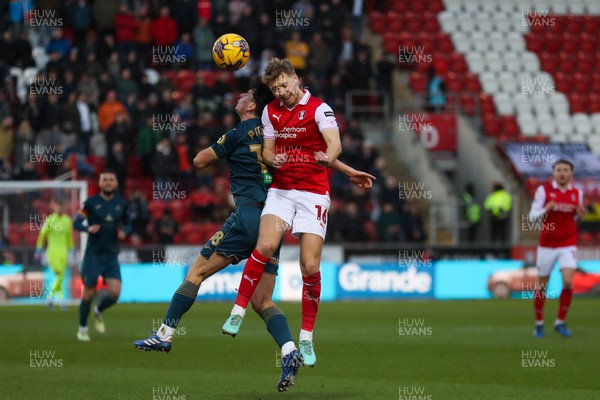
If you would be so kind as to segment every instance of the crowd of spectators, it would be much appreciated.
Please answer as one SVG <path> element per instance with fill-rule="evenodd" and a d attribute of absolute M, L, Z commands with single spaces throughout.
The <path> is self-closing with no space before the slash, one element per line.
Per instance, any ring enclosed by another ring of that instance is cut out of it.
<path fill-rule="evenodd" d="M 215 177 L 226 176 L 223 165 L 195 172 L 191 163 L 193 156 L 235 125 L 239 119 L 234 111 L 237 95 L 246 90 L 250 77 L 261 73 L 271 56 L 288 57 L 313 95 L 323 98 L 334 108 L 342 129 L 344 160 L 354 167 L 372 172 L 379 178 L 373 191 L 365 192 L 351 186 L 345 177 L 332 176 L 334 196 L 339 196 L 330 210 L 330 235 L 333 241 L 404 240 L 423 240 L 422 228 L 413 229 L 419 222 L 398 199 L 398 185 L 387 171 L 385 161 L 365 138 L 357 120 L 344 121 L 345 92 L 352 89 L 368 89 L 371 85 L 391 87 L 389 62 L 382 60 L 372 66 L 371 51 L 363 34 L 353 26 L 352 2 L 340 1 L 279 0 L 269 1 L 215 0 L 211 2 L 143 0 L 36 0 L 37 12 L 24 15 L 19 1 L 0 5 L 0 78 L 0 180 L 33 180 L 63 177 L 75 170 L 78 178 L 89 178 L 91 186 L 100 166 L 116 170 L 122 191 L 136 204 L 132 211 L 138 236 L 146 241 L 172 241 L 176 231 L 168 211 L 151 223 L 149 194 L 134 184 L 148 177 L 159 189 L 175 182 L 180 191 L 206 193 L 227 188 Z M 247 67 L 234 73 L 217 71 L 212 59 L 212 44 L 218 36 L 234 31 L 245 37 L 251 45 L 252 57 Z M 204 197 L 199 197 L 193 219 L 215 218 L 215 208 L 203 205 Z M 18 79 L 15 68 L 29 80 Z M 361 230 L 356 227 L 372 225 L 372 229 Z M 37 18 L 33 28 L 27 18 Z M 20 96 L 19 85 L 26 88 Z M 227 213 L 217 213 L 217 220 Z"/>

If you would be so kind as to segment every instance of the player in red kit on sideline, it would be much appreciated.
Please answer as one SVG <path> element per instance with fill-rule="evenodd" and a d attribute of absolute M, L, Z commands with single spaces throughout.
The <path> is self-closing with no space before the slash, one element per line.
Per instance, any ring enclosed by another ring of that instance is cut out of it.
<path fill-rule="evenodd" d="M 237 335 L 247 306 L 262 275 L 266 263 L 276 249 L 288 229 L 292 228 L 292 234 L 300 239 L 300 265 L 303 283 L 302 296 L 302 324 L 298 343 L 302 358 L 297 361 L 307 366 L 315 366 L 316 360 L 313 344 L 313 330 L 320 300 L 321 286 L 320 263 L 323 244 L 326 233 L 328 209 L 330 205 L 328 167 L 334 168 L 350 177 L 352 183 L 362 182 L 365 188 L 371 187 L 373 176 L 355 170 L 336 160 L 341 151 L 340 133 L 332 108 L 299 86 L 299 79 L 288 60 L 274 58 L 268 63 L 263 76 L 263 83 L 269 87 L 276 98 L 263 109 L 262 122 L 264 130 L 263 158 L 265 163 L 273 168 L 273 178 L 262 213 L 257 244 L 243 271 L 236 301 L 230 316 L 222 328 L 223 334 Z"/>
<path fill-rule="evenodd" d="M 535 327 L 534 336 L 538 338 L 544 337 L 544 329 L 543 310 L 546 298 L 546 290 L 550 274 L 557 262 L 562 273 L 563 287 L 559 300 L 559 309 L 557 318 L 554 324 L 555 329 L 562 337 L 570 337 L 571 333 L 567 328 L 565 320 L 572 298 L 572 283 L 577 263 L 577 251 L 578 233 L 577 220 L 585 214 L 582 191 L 573 186 L 573 164 L 566 160 L 558 160 L 553 165 L 553 180 L 538 187 L 535 193 L 529 216 L 531 220 L 543 222 L 541 226 L 540 242 L 537 251 L 537 260 L 538 276 L 534 296 L 535 320 Z"/>

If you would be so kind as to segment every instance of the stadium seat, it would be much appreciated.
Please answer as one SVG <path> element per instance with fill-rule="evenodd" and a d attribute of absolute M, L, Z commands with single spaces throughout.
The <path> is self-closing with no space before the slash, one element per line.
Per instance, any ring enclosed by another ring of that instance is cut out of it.
<path fill-rule="evenodd" d="M 33 230 L 30 222 L 26 222 L 22 223 L 21 228 L 21 232 L 22 244 L 29 246 L 35 246 L 36 244 L 39 233 L 39 229 L 41 228 L 41 222 L 35 221 L 36 226 Z"/>
<path fill-rule="evenodd" d="M 21 228 L 18 224 L 19 223 L 12 222 L 10 222 L 8 226 L 8 236 L 10 243 L 14 246 L 19 245 L 22 243 L 23 235 L 23 231 L 22 233 Z"/>
<path fill-rule="evenodd" d="M 474 115 L 476 110 L 476 106 L 474 94 L 469 92 L 463 92 L 460 96 L 460 102 L 461 108 L 464 113 L 468 115 Z"/>
<path fill-rule="evenodd" d="M 155 220 L 159 219 L 162 215 L 167 207 L 167 203 L 163 201 L 155 200 L 153 200 L 148 203 L 148 208 L 152 219 Z"/>

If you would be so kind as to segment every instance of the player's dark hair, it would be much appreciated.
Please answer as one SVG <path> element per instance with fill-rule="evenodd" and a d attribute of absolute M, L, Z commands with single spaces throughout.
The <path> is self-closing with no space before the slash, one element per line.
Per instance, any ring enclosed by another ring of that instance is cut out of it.
<path fill-rule="evenodd" d="M 250 83 L 250 90 L 253 90 L 253 98 L 256 105 L 256 109 L 255 113 L 259 118 L 262 114 L 263 110 L 265 106 L 275 98 L 273 94 L 269 88 L 262 82 L 260 78 L 253 78 Z"/>
<path fill-rule="evenodd" d="M 99 175 L 100 177 L 103 174 L 111 174 L 115 176 L 116 179 L 117 177 L 117 172 L 111 169 L 105 169 L 101 171 Z"/>
<path fill-rule="evenodd" d="M 569 161 L 565 159 L 558 159 L 553 165 L 553 171 L 555 167 L 560 164 L 564 164 L 569 166 L 572 172 L 574 169 L 574 168 L 573 164 Z"/>

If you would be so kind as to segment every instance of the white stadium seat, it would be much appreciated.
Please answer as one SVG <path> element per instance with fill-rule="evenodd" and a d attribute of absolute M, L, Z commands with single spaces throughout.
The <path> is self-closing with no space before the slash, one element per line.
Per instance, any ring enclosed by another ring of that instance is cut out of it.
<path fill-rule="evenodd" d="M 553 143 L 566 143 L 567 141 L 568 135 L 564 134 L 556 134 L 552 136 L 550 138 Z"/>
<path fill-rule="evenodd" d="M 472 1 L 467 1 L 463 3 L 463 10 L 468 13 L 475 14 L 479 12 L 479 2 L 474 0 L 470 0 Z"/>
<path fill-rule="evenodd" d="M 582 2 L 578 2 L 574 1 L 568 3 L 568 13 L 576 15 L 584 15 L 585 13 L 585 8 L 586 8 Z"/>
<path fill-rule="evenodd" d="M 558 92 L 550 97 L 550 101 L 552 110 L 555 114 L 569 114 L 569 105 L 568 101 L 566 97 L 563 93 Z"/>
<path fill-rule="evenodd" d="M 445 6 L 446 10 L 453 12 L 461 12 L 461 2 L 457 0 L 445 0 Z"/>

